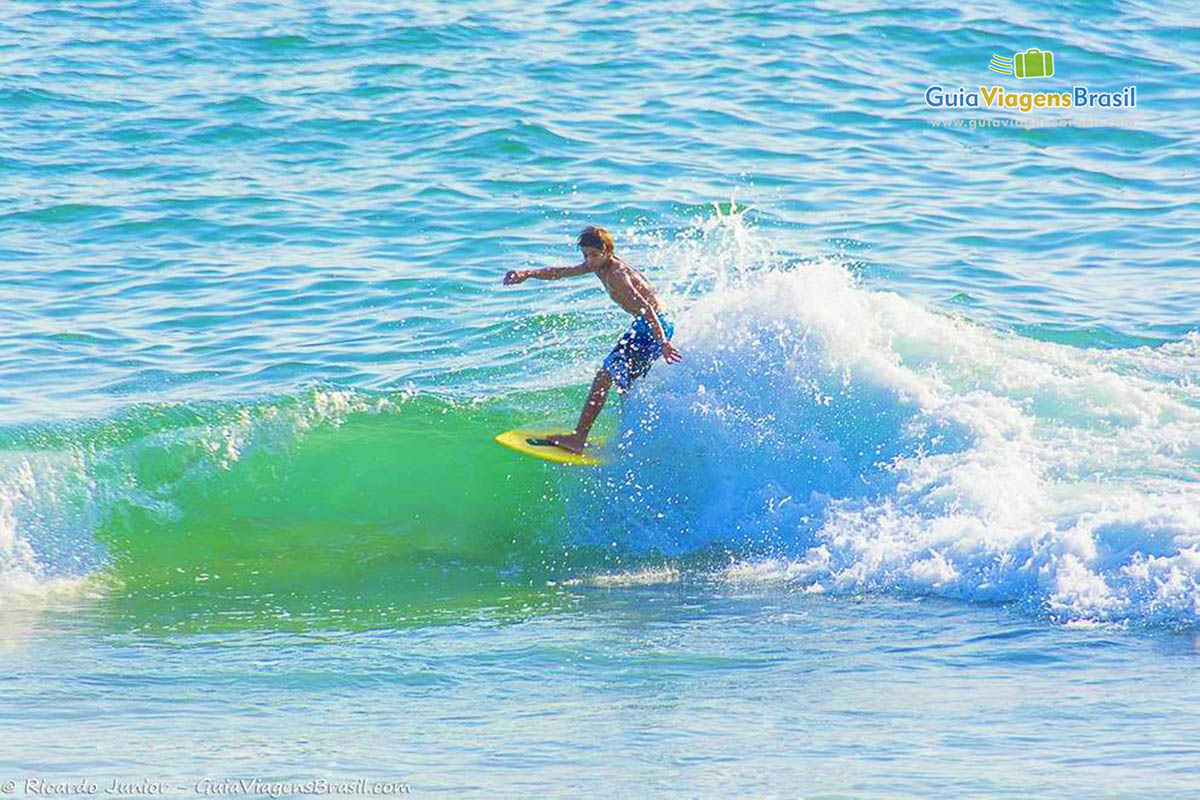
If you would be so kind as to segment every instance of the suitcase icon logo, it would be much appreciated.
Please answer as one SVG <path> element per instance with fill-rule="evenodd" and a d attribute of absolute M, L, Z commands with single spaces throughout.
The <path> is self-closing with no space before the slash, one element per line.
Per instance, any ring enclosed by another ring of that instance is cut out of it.
<path fill-rule="evenodd" d="M 1054 73 L 1053 53 L 1047 51 L 1041 51 L 1036 48 L 1030 48 L 1024 53 L 1014 54 L 1014 74 L 1019 78 L 1051 77 Z"/>
<path fill-rule="evenodd" d="M 1013 75 L 1020 79 L 1054 76 L 1054 63 L 1053 54 L 1049 51 L 1042 51 L 1037 48 L 1031 48 L 1023 53 L 1015 53 L 1011 58 L 994 54 L 988 66 L 989 70 L 999 73 Z"/>

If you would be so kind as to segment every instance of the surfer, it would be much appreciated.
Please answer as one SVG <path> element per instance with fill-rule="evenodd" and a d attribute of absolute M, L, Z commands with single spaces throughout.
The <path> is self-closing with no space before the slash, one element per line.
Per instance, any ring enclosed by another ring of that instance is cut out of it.
<path fill-rule="evenodd" d="M 554 445 L 573 453 L 582 453 L 591 427 L 604 405 L 611 386 L 615 383 L 621 394 L 629 389 L 633 380 L 646 374 L 660 354 L 668 364 L 682 361 L 682 355 L 671 343 L 674 327 L 646 276 L 615 255 L 613 237 L 604 229 L 590 225 L 582 231 L 577 242 L 585 261 L 574 266 L 508 271 L 504 278 L 504 285 L 519 284 L 530 278 L 552 280 L 592 273 L 596 275 L 614 302 L 635 317 L 631 328 L 622 335 L 596 375 L 573 433 L 547 437 Z"/>

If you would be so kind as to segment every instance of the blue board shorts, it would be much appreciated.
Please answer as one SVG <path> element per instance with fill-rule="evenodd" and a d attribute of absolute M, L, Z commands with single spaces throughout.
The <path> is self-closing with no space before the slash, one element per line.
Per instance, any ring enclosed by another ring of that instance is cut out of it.
<path fill-rule="evenodd" d="M 643 317 L 636 317 L 629 331 L 624 334 L 604 361 L 603 367 L 611 376 L 619 391 L 623 392 L 629 389 L 632 381 L 645 375 L 649 370 L 653 362 L 662 355 L 662 345 L 658 340 L 649 324 Z M 674 326 L 665 312 L 657 314 L 668 341 L 673 336 Z"/>

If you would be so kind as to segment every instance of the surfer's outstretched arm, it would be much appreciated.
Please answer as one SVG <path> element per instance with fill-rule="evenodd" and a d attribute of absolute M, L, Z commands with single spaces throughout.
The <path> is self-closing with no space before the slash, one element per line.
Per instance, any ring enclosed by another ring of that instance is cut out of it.
<path fill-rule="evenodd" d="M 530 278 L 535 278 L 543 280 L 555 280 L 589 273 L 594 270 L 585 262 L 577 265 L 565 267 L 554 267 L 531 270 L 513 270 L 506 273 L 503 282 L 506 285 L 519 284 Z"/>

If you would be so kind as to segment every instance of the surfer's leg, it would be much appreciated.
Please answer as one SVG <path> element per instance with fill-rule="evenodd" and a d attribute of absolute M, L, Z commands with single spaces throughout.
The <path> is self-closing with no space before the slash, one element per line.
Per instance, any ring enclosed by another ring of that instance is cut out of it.
<path fill-rule="evenodd" d="M 554 445 L 575 453 L 582 453 L 591 428 L 604 405 L 613 380 L 607 369 L 601 368 L 595 376 L 574 432 L 564 436 L 554 435 L 547 437 Z"/>
<path fill-rule="evenodd" d="M 622 335 L 595 376 L 574 432 L 568 435 L 546 437 L 553 443 L 562 448 L 575 453 L 582 453 L 590 430 L 605 403 L 609 391 L 614 382 L 620 391 L 628 390 L 630 383 L 630 358 L 637 331 L 636 326 Z"/>

